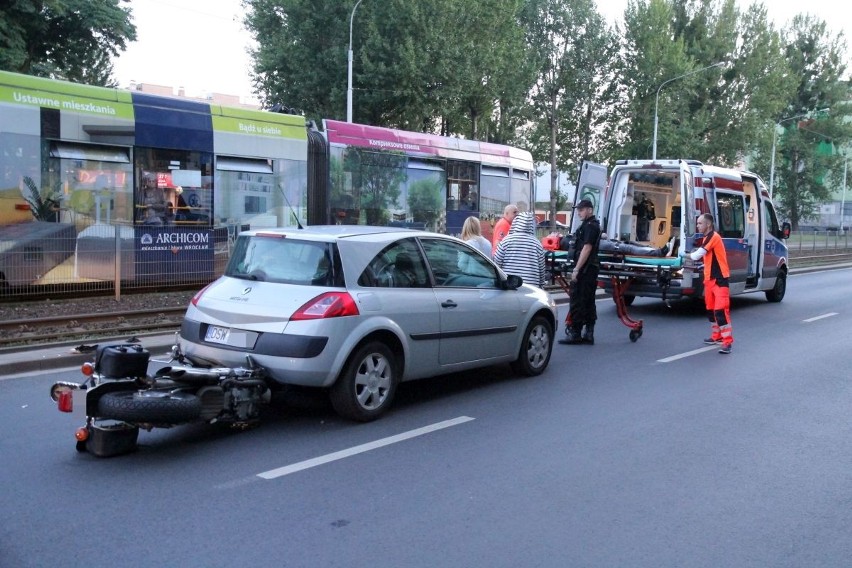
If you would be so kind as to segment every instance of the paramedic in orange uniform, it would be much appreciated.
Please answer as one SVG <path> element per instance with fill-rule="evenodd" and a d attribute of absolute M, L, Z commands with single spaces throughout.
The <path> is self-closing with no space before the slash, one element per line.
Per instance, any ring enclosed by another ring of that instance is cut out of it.
<path fill-rule="evenodd" d="M 512 222 L 519 212 L 517 205 L 509 204 L 504 209 L 503 215 L 494 227 L 492 241 L 492 258 L 494 255 L 498 245 L 507 235 L 511 226 Z"/>
<path fill-rule="evenodd" d="M 697 221 L 697 229 L 704 237 L 699 247 L 690 253 L 690 257 L 694 260 L 704 260 L 704 298 L 712 333 L 710 337 L 704 340 L 705 344 L 712 345 L 721 344 L 719 354 L 730 354 L 733 341 L 730 314 L 730 305 L 729 282 L 730 273 L 723 241 L 719 235 L 714 229 L 714 220 L 711 214 L 702 214 Z"/>

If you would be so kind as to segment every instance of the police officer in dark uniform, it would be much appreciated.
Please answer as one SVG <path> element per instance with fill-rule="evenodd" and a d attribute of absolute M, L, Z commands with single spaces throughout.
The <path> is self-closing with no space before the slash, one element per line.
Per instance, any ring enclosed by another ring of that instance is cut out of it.
<path fill-rule="evenodd" d="M 593 202 L 584 198 L 574 208 L 583 222 L 574 234 L 574 243 L 573 270 L 571 276 L 570 318 L 571 324 L 567 331 L 567 337 L 558 341 L 563 344 L 594 344 L 594 329 L 596 318 L 595 295 L 599 270 L 598 250 L 601 233 L 600 223 L 594 216 Z"/>

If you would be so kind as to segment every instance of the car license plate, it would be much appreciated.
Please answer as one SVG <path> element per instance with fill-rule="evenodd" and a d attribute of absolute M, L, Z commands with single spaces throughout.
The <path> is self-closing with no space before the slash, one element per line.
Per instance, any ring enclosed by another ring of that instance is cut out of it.
<path fill-rule="evenodd" d="M 226 328 L 212 325 L 208 327 L 205 338 L 205 341 L 214 343 L 227 344 L 228 342 L 230 332 L 230 328 Z"/>

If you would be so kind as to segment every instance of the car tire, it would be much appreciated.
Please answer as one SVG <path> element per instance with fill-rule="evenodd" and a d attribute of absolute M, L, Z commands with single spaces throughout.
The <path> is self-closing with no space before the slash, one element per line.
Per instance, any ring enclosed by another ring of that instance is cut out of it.
<path fill-rule="evenodd" d="M 202 408 L 201 400 L 193 394 L 184 392 L 149 391 L 121 391 L 106 393 L 98 401 L 98 409 L 99 417 L 117 420 L 132 423 L 177 424 L 191 422 L 200 416 Z"/>
<path fill-rule="evenodd" d="M 622 299 L 623 297 L 624 305 L 627 306 L 632 306 L 635 300 L 636 296 L 631 294 L 623 294 Z"/>
<path fill-rule="evenodd" d="M 518 357 L 511 365 L 516 373 L 526 376 L 538 376 L 547 368 L 553 347 L 553 326 L 547 318 L 539 315 L 533 318 L 526 328 Z"/>
<path fill-rule="evenodd" d="M 786 273 L 782 272 L 779 272 L 774 286 L 772 289 L 765 292 L 767 301 L 775 303 L 782 301 L 785 295 L 786 289 Z"/>
<path fill-rule="evenodd" d="M 352 354 L 338 379 L 330 389 L 330 399 L 333 407 L 338 414 L 345 418 L 361 422 L 368 422 L 376 419 L 382 415 L 392 403 L 399 381 L 399 366 L 395 354 L 383 343 L 372 341 L 363 345 Z"/>

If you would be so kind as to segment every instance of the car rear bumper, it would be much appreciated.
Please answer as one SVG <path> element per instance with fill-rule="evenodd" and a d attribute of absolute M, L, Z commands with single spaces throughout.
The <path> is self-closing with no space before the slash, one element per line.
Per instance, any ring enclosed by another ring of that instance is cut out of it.
<path fill-rule="evenodd" d="M 204 340 L 208 325 L 185 317 L 180 334 L 180 346 L 183 353 L 190 357 L 225 366 L 242 366 L 246 364 L 246 356 L 251 356 L 253 361 L 266 369 L 270 378 L 278 383 L 317 387 L 330 386 L 338 372 L 333 368 L 337 350 L 326 349 L 330 338 L 291 334 L 250 332 L 257 336 L 251 348 L 213 343 Z"/>

